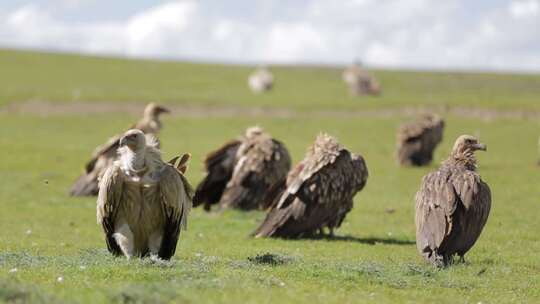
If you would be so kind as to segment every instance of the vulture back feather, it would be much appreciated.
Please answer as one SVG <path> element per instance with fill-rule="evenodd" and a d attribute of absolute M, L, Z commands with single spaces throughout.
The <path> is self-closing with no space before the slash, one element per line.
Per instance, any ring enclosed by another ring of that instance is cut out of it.
<path fill-rule="evenodd" d="M 397 133 L 397 160 L 400 165 L 417 166 L 422 166 L 427 165 L 433 160 L 433 153 L 438 144 L 442 141 L 444 126 L 444 121 L 436 115 L 432 114 L 428 114 L 423 116 L 415 122 L 405 124 L 400 126 Z"/>
<path fill-rule="evenodd" d="M 242 142 L 238 140 L 232 140 L 215 151 L 211 152 L 205 159 L 204 164 L 207 171 L 207 174 L 202 181 L 198 184 L 193 201 L 193 206 L 196 207 L 203 204 L 206 211 L 210 210 L 212 205 L 217 204 L 221 199 L 224 190 L 233 173 L 237 151 Z"/>
<path fill-rule="evenodd" d="M 353 196 L 365 186 L 368 176 L 368 171 L 364 160 L 361 156 L 351 153 L 338 143 L 336 139 L 326 134 L 320 134 L 308 151 L 304 160 L 297 165 L 288 175 L 285 188 L 277 195 L 264 221 L 253 234 L 257 237 L 282 237 L 289 238 L 308 237 L 322 231 L 323 228 L 329 228 L 331 233 L 340 226 L 346 215 L 353 208 Z"/>
<path fill-rule="evenodd" d="M 283 183 L 291 166 L 291 161 L 288 151 L 282 143 L 274 139 L 260 128 L 257 127 L 248 129 L 244 138 L 236 153 L 234 170 L 230 180 L 229 179 L 220 202 L 221 206 L 227 208 L 236 208 L 247 210 L 262 208 L 265 201 L 267 192 L 276 185 Z"/>
<path fill-rule="evenodd" d="M 288 151 L 282 143 L 274 139 L 260 128 L 254 127 L 247 130 L 245 136 L 238 141 L 231 142 L 210 155 L 207 159 L 207 166 L 208 174 L 198 186 L 195 197 L 195 206 L 205 202 L 205 210 L 210 210 L 210 205 L 219 203 L 222 208 L 236 208 L 247 210 L 262 208 L 266 198 L 277 185 L 283 184 L 290 166 L 290 157 Z"/>

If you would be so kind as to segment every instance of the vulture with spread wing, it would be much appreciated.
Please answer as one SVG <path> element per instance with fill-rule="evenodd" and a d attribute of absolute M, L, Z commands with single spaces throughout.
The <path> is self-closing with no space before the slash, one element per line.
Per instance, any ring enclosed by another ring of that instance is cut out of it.
<path fill-rule="evenodd" d="M 230 141 L 216 151 L 209 154 L 205 161 L 207 175 L 196 189 L 194 200 L 194 207 L 204 204 L 204 209 L 208 211 L 213 204 L 219 204 L 223 208 L 236 208 L 244 210 L 251 210 L 265 207 L 263 204 L 269 195 L 276 186 L 284 183 L 288 171 L 291 165 L 290 156 L 285 146 L 279 141 L 274 139 L 259 127 L 251 127 L 246 130 L 245 134 L 241 139 Z"/>
<path fill-rule="evenodd" d="M 145 135 L 141 130 L 128 130 L 121 138 L 118 149 L 119 157 L 105 172 L 100 182 L 97 203 L 97 218 L 104 231 L 108 250 L 115 255 L 124 255 L 128 258 L 148 256 L 168 260 L 174 255 L 181 230 L 186 228 L 188 215 L 191 209 L 193 192 L 187 180 L 183 175 L 188 157 L 183 157 L 178 166 L 174 167 L 177 157 L 167 164 L 162 161 L 156 142 L 147 142 Z"/>
<path fill-rule="evenodd" d="M 69 192 L 71 196 L 90 196 L 97 195 L 98 191 L 98 181 L 106 170 L 117 159 L 117 151 L 121 135 L 116 135 L 108 140 L 104 145 L 97 147 L 92 156 L 85 166 L 83 175 L 82 173 L 72 187 Z M 169 110 L 153 103 L 149 103 L 144 110 L 143 118 L 129 129 L 136 129 L 140 130 L 146 134 L 157 136 L 158 133 L 162 126 L 160 119 L 160 114 L 169 112 Z"/>
<path fill-rule="evenodd" d="M 454 255 L 458 255 L 463 262 L 465 255 L 475 243 L 487 221 L 491 205 L 491 194 L 489 186 L 484 182 L 476 171 L 476 161 L 474 153 L 478 150 L 486 151 L 486 146 L 478 142 L 475 137 L 468 135 L 462 135 L 457 139 L 449 157 L 438 170 L 429 174 L 423 178 L 422 185 L 416 196 L 416 242 L 419 253 L 428 261 L 437 266 L 444 266 L 452 263 Z"/>
<path fill-rule="evenodd" d="M 334 229 L 339 227 L 347 214 L 352 208 L 354 195 L 365 186 L 368 176 L 368 171 L 363 157 L 352 153 L 339 144 L 335 138 L 325 134 L 320 134 L 308 151 L 305 159 L 289 173 L 285 185 L 276 197 L 264 221 L 254 233 L 254 237 L 280 237 L 289 238 L 310 237 L 323 232 L 323 228 L 328 227 L 332 236 Z"/>
<path fill-rule="evenodd" d="M 367 95 L 379 95 L 381 91 L 380 86 L 376 79 L 372 76 L 358 63 L 355 63 L 352 65 L 343 72 L 342 78 L 349 88 L 350 93 L 354 96 Z"/>
<path fill-rule="evenodd" d="M 401 125 L 397 133 L 397 160 L 400 165 L 409 166 L 422 166 L 427 165 L 433 160 L 433 153 L 438 144 L 442 141 L 444 122 L 440 117 L 434 114 L 425 114 L 417 121 Z"/>

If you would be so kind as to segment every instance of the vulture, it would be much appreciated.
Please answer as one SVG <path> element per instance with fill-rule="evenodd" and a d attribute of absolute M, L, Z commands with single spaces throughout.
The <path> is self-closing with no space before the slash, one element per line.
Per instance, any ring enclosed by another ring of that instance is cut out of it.
<path fill-rule="evenodd" d="M 418 119 L 417 121 L 401 125 L 398 130 L 397 135 L 397 152 L 396 154 L 398 163 L 403 166 L 424 166 L 430 164 L 433 158 L 433 153 L 438 144 L 442 141 L 444 126 L 444 121 L 438 116 L 434 114 L 425 114 Z"/>
<path fill-rule="evenodd" d="M 480 150 L 486 151 L 487 147 L 471 135 L 461 135 L 456 141 L 450 156 L 445 160 L 437 171 L 430 173 L 423 178 L 421 187 L 416 196 L 416 242 L 418 251 L 423 258 L 434 265 L 439 267 L 451 264 L 456 254 L 460 257 L 460 261 L 464 262 L 464 256 L 476 242 L 488 218 L 491 205 L 491 194 L 489 186 L 484 182 L 476 171 L 476 165 L 475 151 Z"/>
<path fill-rule="evenodd" d="M 271 90 L 273 86 L 274 78 L 272 73 L 265 67 L 260 67 L 249 76 L 248 80 L 248 84 L 253 93 L 262 93 Z"/>
<path fill-rule="evenodd" d="M 193 202 L 195 207 L 203 204 L 206 211 L 211 210 L 211 205 L 218 204 L 222 208 L 235 208 L 245 210 L 250 210 L 264 208 L 264 204 L 273 189 L 284 183 L 291 164 L 290 156 L 284 144 L 273 138 L 260 127 L 251 127 L 246 130 L 245 135 L 238 140 L 232 140 L 207 156 L 204 164 L 208 174 L 197 186 Z"/>
<path fill-rule="evenodd" d="M 98 192 L 98 181 L 106 170 L 117 158 L 117 150 L 119 146 L 121 135 L 116 135 L 108 140 L 106 143 L 96 148 L 91 158 L 86 164 L 83 172 L 72 186 L 69 193 L 72 196 L 95 196 Z M 168 113 L 169 110 L 154 103 L 149 103 L 144 110 L 143 118 L 133 125 L 130 129 L 136 129 L 140 130 L 146 134 L 150 134 L 156 136 L 161 128 L 162 124 L 159 118 L 162 113 Z"/>
<path fill-rule="evenodd" d="M 380 91 L 380 86 L 376 79 L 372 76 L 358 63 L 355 63 L 344 71 L 342 77 L 344 82 L 348 85 L 350 93 L 354 96 L 367 95 L 379 95 L 381 90 Z"/>
<path fill-rule="evenodd" d="M 320 134 L 316 139 L 313 145 L 309 148 L 305 157 L 287 176 L 286 183 L 275 198 L 267 214 L 265 219 L 252 235 L 256 237 L 275 237 L 290 238 L 311 237 L 324 234 L 323 228 L 328 228 L 331 237 L 335 228 L 339 228 L 347 213 L 352 209 L 354 195 L 365 186 L 368 176 L 368 171 L 363 157 L 352 153 L 339 144 L 335 138 L 326 134 Z"/>
<path fill-rule="evenodd" d="M 105 172 L 99 184 L 99 191 L 97 201 L 97 219 L 103 230 L 108 250 L 115 255 L 123 255 L 128 258 L 149 256 L 153 259 L 158 259 L 168 260 L 174 255 L 181 230 L 186 228 L 188 215 L 191 210 L 193 191 L 183 174 L 187 160 L 184 156 L 177 167 L 173 166 L 177 158 L 168 163 L 163 162 L 155 140 L 148 141 L 143 132 L 136 129 L 127 131 L 120 139 L 118 151 L 119 157 Z"/>

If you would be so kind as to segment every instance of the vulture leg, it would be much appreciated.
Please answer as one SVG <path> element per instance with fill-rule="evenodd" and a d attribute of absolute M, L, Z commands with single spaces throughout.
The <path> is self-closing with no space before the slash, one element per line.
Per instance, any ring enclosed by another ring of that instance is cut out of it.
<path fill-rule="evenodd" d="M 445 267 L 443 266 L 447 265 L 447 259 L 443 256 L 438 254 L 434 254 L 431 259 L 432 264 L 437 267 L 440 268 Z"/>
<path fill-rule="evenodd" d="M 329 227 L 329 234 L 330 238 L 334 238 L 335 236 L 334 231 L 334 227 Z"/>
<path fill-rule="evenodd" d="M 159 260 L 159 253 L 161 246 L 163 238 L 162 233 L 155 231 L 150 236 L 148 241 L 148 245 L 150 256 L 152 260 Z"/>
<path fill-rule="evenodd" d="M 129 226 L 125 223 L 119 225 L 115 230 L 114 237 L 117 243 L 125 256 L 129 259 L 134 256 L 134 236 Z"/>
<path fill-rule="evenodd" d="M 464 263 L 462 264 L 466 263 L 464 256 L 464 254 L 459 254 L 459 263 Z"/>

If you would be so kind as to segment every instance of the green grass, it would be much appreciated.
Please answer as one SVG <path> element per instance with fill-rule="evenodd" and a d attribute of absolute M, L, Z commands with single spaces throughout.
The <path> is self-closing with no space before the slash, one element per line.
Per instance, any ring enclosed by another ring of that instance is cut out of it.
<path fill-rule="evenodd" d="M 377 70 L 372 72 L 382 83 L 383 93 L 380 98 L 354 98 L 349 96 L 341 79 L 341 68 L 289 67 L 272 67 L 276 80 L 276 90 L 269 94 L 253 96 L 245 84 L 252 67 L 166 62 L 122 60 L 116 59 L 0 50 L 0 82 L 2 86 L 0 93 L 0 104 L 35 99 L 50 101 L 132 101 L 145 102 L 152 100 L 185 104 L 234 106 L 289 107 L 300 109 L 360 109 L 378 107 L 429 106 L 470 106 L 509 109 L 517 107 L 540 110 L 538 99 L 540 95 L 540 75 L 514 75 L 479 73 L 446 73 L 393 71 Z"/>
<path fill-rule="evenodd" d="M 205 153 L 238 134 L 247 126 L 259 124 L 286 143 L 295 162 L 299 161 L 317 133 L 324 130 L 338 137 L 349 149 L 365 156 L 370 173 L 367 187 L 355 197 L 355 206 L 334 240 L 297 240 L 252 239 L 247 237 L 263 217 L 264 213 L 228 211 L 221 214 L 195 210 L 189 220 L 189 230 L 182 234 L 176 255 L 171 263 L 155 264 L 147 260 L 127 260 L 107 254 L 101 231 L 95 220 L 95 198 L 70 198 L 65 193 L 95 146 L 136 119 L 128 115 L 104 115 L 60 114 L 47 117 L 31 114 L 13 114 L 0 112 L 0 302 L 163 303 L 352 303 L 361 302 L 384 303 L 536 303 L 540 301 L 540 273 L 539 170 L 536 166 L 539 121 L 511 119 L 478 120 L 448 116 L 443 144 L 437 149 L 434 164 L 427 168 L 399 168 L 393 160 L 395 127 L 408 118 L 401 115 L 386 117 L 309 117 L 274 118 L 266 117 L 204 118 L 166 117 L 161 137 L 165 160 L 186 150 L 194 154 L 187 176 L 194 185 L 202 178 L 202 159 Z M 5 89 L 0 92 L 5 103 L 20 102 L 35 98 L 57 102 L 72 102 L 71 89 L 81 88 L 80 100 L 100 102 L 163 100 L 174 103 L 234 105 L 244 107 L 263 105 L 297 109 L 342 110 L 366 107 L 380 108 L 441 103 L 500 109 L 537 109 L 538 76 L 441 74 L 377 71 L 389 91 L 382 98 L 352 99 L 343 92 L 336 69 L 280 68 L 276 73 L 283 82 L 268 96 L 252 96 L 244 87 L 247 68 L 160 62 L 146 62 L 0 51 L 1 80 Z M 468 263 L 440 270 L 428 266 L 418 257 L 414 243 L 414 196 L 422 177 L 445 158 L 456 136 L 465 133 L 479 134 L 490 150 L 478 155 L 481 174 L 493 191 L 493 207 L 488 223 L 480 239 L 468 255 Z M 311 92 L 301 85 L 310 80 L 316 81 Z M 464 82 L 463 78 L 478 81 L 477 86 Z M 389 207 L 396 210 L 391 214 L 385 212 Z"/>

